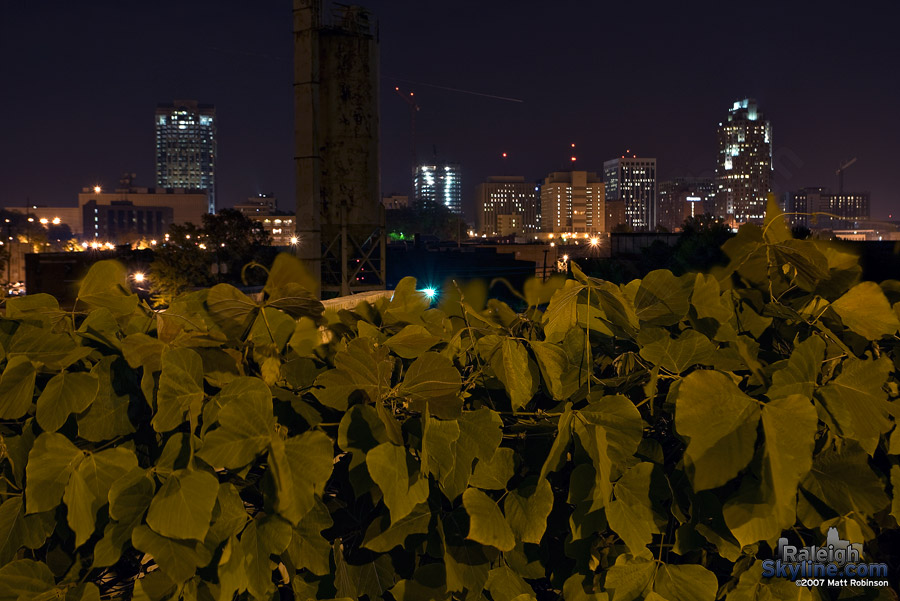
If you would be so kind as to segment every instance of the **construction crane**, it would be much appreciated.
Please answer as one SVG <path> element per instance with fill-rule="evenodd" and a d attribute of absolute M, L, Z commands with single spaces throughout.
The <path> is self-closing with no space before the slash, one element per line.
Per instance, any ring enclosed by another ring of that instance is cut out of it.
<path fill-rule="evenodd" d="M 838 177 L 838 190 L 839 196 L 843 194 L 844 171 L 856 162 L 857 162 L 857 158 L 855 157 L 848 161 L 844 162 L 837 168 L 836 174 Z"/>
<path fill-rule="evenodd" d="M 410 140 L 412 169 L 414 173 L 417 165 L 416 140 L 416 130 L 415 126 L 416 118 L 416 114 L 420 109 L 415 100 L 413 91 L 406 94 L 401 91 L 399 87 L 395 87 L 395 93 L 408 104 L 410 113 Z"/>

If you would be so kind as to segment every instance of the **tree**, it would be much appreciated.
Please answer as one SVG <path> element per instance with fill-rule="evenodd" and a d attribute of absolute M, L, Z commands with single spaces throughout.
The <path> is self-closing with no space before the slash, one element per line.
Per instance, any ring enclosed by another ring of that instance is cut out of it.
<path fill-rule="evenodd" d="M 387 230 L 396 239 L 412 239 L 416 234 L 436 236 L 439 240 L 458 240 L 466 237 L 468 230 L 468 225 L 462 218 L 440 203 L 426 203 L 418 207 L 391 210 L 385 211 Z"/>

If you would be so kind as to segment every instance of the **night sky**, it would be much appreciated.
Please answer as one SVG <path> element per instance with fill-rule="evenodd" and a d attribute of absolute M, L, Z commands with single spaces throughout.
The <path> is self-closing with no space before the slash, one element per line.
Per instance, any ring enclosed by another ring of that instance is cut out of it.
<path fill-rule="evenodd" d="M 413 90 L 419 103 L 417 144 L 420 158 L 437 157 L 461 163 L 465 209 L 472 220 L 475 184 L 490 174 L 516 174 L 535 181 L 554 169 L 570 168 L 570 143 L 577 143 L 578 168 L 600 171 L 603 161 L 629 150 L 658 160 L 660 178 L 714 174 L 716 128 L 735 99 L 754 96 L 774 128 L 776 193 L 814 185 L 836 187 L 835 169 L 842 159 L 859 158 L 845 175 L 845 190 L 871 192 L 874 219 L 900 214 L 900 78 L 897 74 L 900 43 L 886 4 L 843 2 L 833 8 L 812 2 L 643 3 L 570 1 L 490 1 L 370 0 L 362 3 L 379 19 L 381 41 L 382 191 L 408 193 L 410 152 L 408 107 L 393 89 Z M 219 139 L 218 194 L 221 206 L 229 206 L 259 192 L 275 192 L 283 209 L 293 203 L 292 25 L 290 0 L 27 1 L 0 0 L 0 206 L 73 204 L 81 187 L 99 183 L 113 188 L 123 170 L 137 172 L 136 186 L 153 186 L 155 104 L 188 97 L 217 105 Z M 519 103 L 450 91 L 432 85 L 524 100 Z"/>

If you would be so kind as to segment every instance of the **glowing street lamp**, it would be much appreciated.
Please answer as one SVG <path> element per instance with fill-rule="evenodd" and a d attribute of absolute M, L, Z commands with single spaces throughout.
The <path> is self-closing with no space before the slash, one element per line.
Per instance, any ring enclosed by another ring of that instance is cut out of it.
<path fill-rule="evenodd" d="M 145 281 L 145 274 L 141 272 L 135 272 L 133 275 L 134 282 L 141 283 Z"/>
<path fill-rule="evenodd" d="M 94 193 L 99 194 L 103 191 L 102 190 L 101 186 L 97 185 L 93 187 L 93 189 Z"/>

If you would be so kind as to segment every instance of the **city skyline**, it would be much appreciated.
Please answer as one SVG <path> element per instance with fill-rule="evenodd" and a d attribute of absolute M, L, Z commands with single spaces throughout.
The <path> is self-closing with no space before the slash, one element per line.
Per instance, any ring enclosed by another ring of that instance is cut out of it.
<path fill-rule="evenodd" d="M 625 25 L 598 41 L 584 37 L 600 17 L 612 19 L 628 9 L 563 3 L 553 10 L 577 10 L 580 18 L 560 25 L 539 18 L 538 3 L 483 5 L 462 1 L 437 25 L 410 2 L 364 2 L 379 22 L 381 49 L 381 115 L 382 193 L 405 193 L 409 187 L 409 107 L 393 93 L 395 85 L 417 96 L 417 148 L 432 149 L 462 165 L 464 213 L 473 222 L 475 185 L 490 175 L 524 175 L 531 182 L 567 164 L 570 143 L 577 143 L 577 162 L 564 168 L 594 171 L 629 148 L 640 156 L 658 157 L 659 180 L 712 175 L 715 169 L 717 125 L 725 107 L 742 98 L 755 96 L 775 131 L 773 187 L 778 194 L 813 186 L 836 188 L 836 167 L 852 157 L 860 158 L 844 177 L 847 192 L 870 192 L 873 219 L 898 209 L 900 178 L 892 168 L 898 156 L 890 132 L 900 130 L 900 118 L 890 109 L 898 96 L 898 81 L 880 76 L 894 45 L 883 22 L 869 23 L 861 9 L 851 8 L 839 16 L 822 6 L 814 13 L 792 6 L 761 5 L 758 15 L 732 9 L 654 7 L 647 22 L 649 42 L 625 52 L 630 26 Z M 87 8 L 59 3 L 58 10 L 21 3 L 5 8 L 0 30 L 3 80 L 17 83 L 0 101 L 0 111 L 17 117 L 6 124 L 0 144 L 1 205 L 69 203 L 82 187 L 98 183 L 111 187 L 123 171 L 136 172 L 139 185 L 153 185 L 153 129 L 148 116 L 158 103 L 173 98 L 193 98 L 216 105 L 220 119 L 219 206 L 228 207 L 255 193 L 272 191 L 286 202 L 293 197 L 290 5 L 273 4 L 246 11 L 240 3 L 199 1 L 179 6 L 181 19 L 164 19 L 168 2 L 150 7 L 123 7 L 103 0 Z M 573 72 L 601 72 L 605 61 L 614 58 L 630 96 L 606 93 L 600 78 L 577 80 L 562 91 L 538 83 L 547 76 L 571 80 Z M 799 23 L 815 27 L 823 37 L 842 35 L 841 49 L 808 48 L 793 28 Z M 755 46 L 739 40 L 762 28 L 770 43 Z M 739 15 L 740 25 L 726 32 L 715 26 Z M 161 30 L 174 42 L 172 49 L 155 43 Z M 195 66 L 190 69 L 171 68 L 178 59 Z"/>

